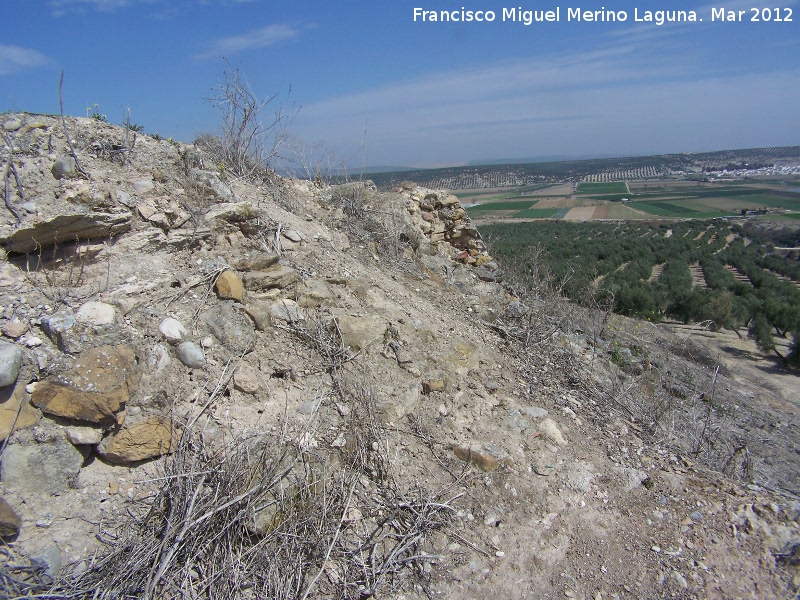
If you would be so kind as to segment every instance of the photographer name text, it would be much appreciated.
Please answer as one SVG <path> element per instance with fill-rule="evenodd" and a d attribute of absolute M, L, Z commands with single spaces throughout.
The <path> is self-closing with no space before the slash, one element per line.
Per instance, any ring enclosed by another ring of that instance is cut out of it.
<path fill-rule="evenodd" d="M 413 22 L 418 23 L 478 23 L 511 22 L 529 26 L 539 23 L 568 22 L 596 22 L 605 23 L 620 22 L 651 23 L 659 26 L 671 23 L 693 23 L 707 21 L 715 23 L 733 23 L 742 22 L 765 23 L 791 23 L 793 15 L 792 8 L 747 8 L 734 10 L 722 7 L 711 7 L 708 13 L 691 10 L 643 10 L 635 7 L 632 12 L 625 10 L 610 10 L 603 7 L 599 10 L 588 10 L 578 7 L 563 7 L 557 6 L 546 10 L 536 10 L 519 7 L 503 8 L 499 10 L 471 10 L 463 7 L 459 10 L 428 10 L 418 7 L 413 8 Z"/>

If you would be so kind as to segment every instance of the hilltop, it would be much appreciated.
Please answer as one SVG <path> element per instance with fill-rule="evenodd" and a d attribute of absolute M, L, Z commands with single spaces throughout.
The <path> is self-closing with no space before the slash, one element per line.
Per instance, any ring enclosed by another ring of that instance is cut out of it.
<path fill-rule="evenodd" d="M 791 598 L 800 590 L 800 503 L 796 500 L 798 407 L 759 380 L 743 378 L 694 337 L 567 303 L 554 281 L 526 290 L 507 278 L 457 198 L 447 191 L 410 184 L 383 192 L 367 180 L 334 186 L 262 173 L 237 178 L 206 148 L 157 139 L 89 118 L 62 118 L 21 113 L 2 116 L 6 212 L 0 224 L 0 359 L 0 535 L 5 541 L 0 569 L 0 599 L 35 595 L 51 598 L 368 598 Z M 740 430 L 762 442 L 741 445 Z"/>

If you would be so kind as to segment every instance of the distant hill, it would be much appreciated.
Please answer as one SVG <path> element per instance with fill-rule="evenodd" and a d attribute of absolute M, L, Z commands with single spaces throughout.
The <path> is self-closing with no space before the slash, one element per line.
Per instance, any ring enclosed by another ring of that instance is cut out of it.
<path fill-rule="evenodd" d="M 371 173 L 370 177 L 378 187 L 387 188 L 393 187 L 402 180 L 411 180 L 422 186 L 440 189 L 473 189 L 499 187 L 513 187 L 541 183 L 551 183 L 567 181 L 603 181 L 669 178 L 687 174 L 734 168 L 771 166 L 777 162 L 800 162 L 800 146 L 724 150 L 711 152 L 670 154 L 646 156 L 520 163 L 510 163 L 491 165 L 475 165 L 434 169 L 418 169 L 402 171 L 402 176 L 397 172 Z"/>

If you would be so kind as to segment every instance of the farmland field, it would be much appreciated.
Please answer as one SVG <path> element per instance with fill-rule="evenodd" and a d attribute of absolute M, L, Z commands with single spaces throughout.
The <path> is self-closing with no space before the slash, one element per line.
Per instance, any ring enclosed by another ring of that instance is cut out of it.
<path fill-rule="evenodd" d="M 625 182 L 616 182 L 594 183 L 581 182 L 578 186 L 576 191 L 581 194 L 624 194 L 628 193 L 628 188 Z"/>
<path fill-rule="evenodd" d="M 469 213 L 478 224 L 490 223 L 495 218 L 564 218 L 568 220 L 687 219 L 700 219 L 765 214 L 778 217 L 800 214 L 800 195 L 789 181 L 776 181 L 773 177 L 760 180 L 713 182 L 691 180 L 620 182 L 586 182 L 548 186 L 528 186 L 519 190 L 506 190 L 500 195 L 495 192 L 489 195 L 479 190 L 462 192 L 461 197 L 467 201 Z M 539 211 L 546 208 L 554 208 L 558 211 L 550 215 Z M 521 198 L 530 198 L 531 204 L 525 204 Z"/>

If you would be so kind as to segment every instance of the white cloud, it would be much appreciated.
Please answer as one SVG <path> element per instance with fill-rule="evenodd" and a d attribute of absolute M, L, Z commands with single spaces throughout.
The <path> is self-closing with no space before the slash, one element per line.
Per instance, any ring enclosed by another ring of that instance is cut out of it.
<path fill-rule="evenodd" d="M 794 106 L 800 105 L 800 70 L 790 67 L 778 72 L 720 69 L 712 73 L 691 58 L 692 47 L 669 43 L 670 52 L 661 47 L 647 53 L 642 46 L 624 40 L 596 51 L 563 53 L 433 73 L 355 93 L 322 100 L 305 106 L 296 122 L 299 136 L 336 142 L 342 155 L 361 144 L 365 127 L 371 158 L 378 164 L 416 164 L 466 161 L 478 158 L 548 154 L 625 154 L 796 143 L 800 128 L 788 127 Z"/>
<path fill-rule="evenodd" d="M 34 50 L 16 46 L 0 45 L 0 75 L 6 75 L 15 73 L 44 66 L 50 63 L 50 60 L 44 55 Z"/>
<path fill-rule="evenodd" d="M 55 16 L 62 16 L 69 12 L 83 12 L 87 10 L 98 12 L 112 12 L 136 3 L 150 3 L 158 0 L 52 0 L 48 3 Z"/>
<path fill-rule="evenodd" d="M 202 59 L 228 57 L 250 49 L 265 48 L 297 37 L 301 32 L 303 28 L 297 28 L 286 25 L 277 24 L 266 26 L 254 31 L 239 35 L 216 39 L 208 43 L 208 47 L 201 52 L 195 54 L 195 58 Z M 306 27 L 314 27 L 310 25 Z"/>

